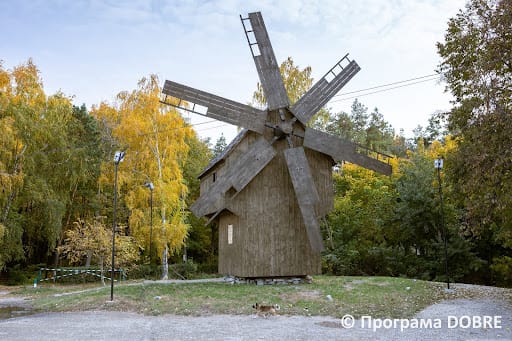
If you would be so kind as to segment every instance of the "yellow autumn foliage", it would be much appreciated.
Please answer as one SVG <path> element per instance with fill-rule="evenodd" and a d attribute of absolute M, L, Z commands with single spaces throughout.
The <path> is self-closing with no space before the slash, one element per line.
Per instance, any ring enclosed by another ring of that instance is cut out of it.
<path fill-rule="evenodd" d="M 124 188 L 123 198 L 130 211 L 129 225 L 131 232 L 140 248 L 145 250 L 149 250 L 150 220 L 150 190 L 143 185 L 148 182 L 154 183 L 153 198 L 153 243 L 159 256 L 167 247 L 172 252 L 177 250 L 182 246 L 187 234 L 188 227 L 184 222 L 184 212 L 183 208 L 188 190 L 183 180 L 182 166 L 186 161 L 188 149 L 185 139 L 193 135 L 193 131 L 175 109 L 160 103 L 161 88 L 156 74 L 140 80 L 137 89 L 131 92 L 121 92 L 117 97 L 116 106 L 103 103 L 90 112 L 106 127 L 110 128 L 113 139 L 111 148 L 126 149 L 125 160 L 119 165 L 118 176 L 119 188 Z M 103 164 L 99 187 L 113 183 L 114 161 Z M 115 150 L 111 149 L 112 157 Z"/>

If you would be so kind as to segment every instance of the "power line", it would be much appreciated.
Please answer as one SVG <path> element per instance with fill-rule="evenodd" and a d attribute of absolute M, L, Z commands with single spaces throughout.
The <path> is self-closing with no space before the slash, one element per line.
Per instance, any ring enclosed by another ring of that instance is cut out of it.
<path fill-rule="evenodd" d="M 207 121 L 193 124 L 188 124 L 178 127 L 171 128 L 162 130 L 158 130 L 153 132 L 143 133 L 138 134 L 138 136 L 142 136 L 151 135 L 155 133 L 163 133 L 177 130 L 182 129 L 189 128 L 201 125 L 212 123 L 217 123 L 220 121 L 216 120 L 209 120 L 211 121 Z M 206 129 L 210 129 L 212 128 L 208 128 Z"/>
<path fill-rule="evenodd" d="M 333 98 L 338 97 L 344 96 L 352 94 L 364 92 L 375 89 L 386 88 L 384 89 L 367 93 L 364 93 L 358 96 L 354 96 L 338 99 L 331 100 L 330 102 L 338 102 L 382 92 L 388 91 L 404 87 L 439 79 L 439 74 L 432 74 L 411 78 L 406 80 L 398 81 L 363 89 L 353 91 L 335 95 Z M 200 129 L 195 131 L 202 131 L 214 129 L 230 125 L 226 123 L 222 123 L 217 120 L 211 120 L 207 121 L 193 124 L 189 124 L 179 127 L 172 128 L 163 130 L 159 130 L 155 133 L 161 133 L 173 131 L 180 129 L 195 127 L 201 125 L 217 122 L 222 124 L 217 126 Z M 149 135 L 156 132 L 150 132 L 150 133 L 139 134 L 139 136 Z M 399 84 L 403 84 L 402 85 L 391 87 L 390 86 Z M 411 81 L 419 80 L 415 82 L 411 82 Z"/>
<path fill-rule="evenodd" d="M 377 93 L 384 92 L 400 88 L 430 81 L 437 80 L 437 78 L 433 78 L 431 79 L 422 80 L 415 82 L 406 84 L 394 87 L 384 89 L 372 92 L 362 94 L 358 96 L 353 96 L 339 99 L 333 100 L 330 102 L 338 102 L 347 100 L 355 98 L 362 97 L 373 94 Z M 343 94 L 341 95 L 345 95 L 347 94 Z"/>
<path fill-rule="evenodd" d="M 351 94 L 357 93 L 380 88 L 408 82 L 421 79 L 428 78 L 436 76 L 437 79 L 440 76 L 437 74 L 431 74 L 429 75 L 421 76 L 391 83 L 376 86 L 364 89 L 338 94 L 332 97 L 338 97 L 346 95 Z M 414 84 L 416 83 L 411 83 Z"/>

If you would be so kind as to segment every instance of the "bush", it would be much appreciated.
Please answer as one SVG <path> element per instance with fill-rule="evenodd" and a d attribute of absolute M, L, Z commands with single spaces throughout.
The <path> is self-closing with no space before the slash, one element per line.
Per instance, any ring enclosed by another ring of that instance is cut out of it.
<path fill-rule="evenodd" d="M 492 264 L 490 267 L 492 272 L 493 280 L 496 285 L 509 287 L 512 286 L 512 257 L 503 256 L 501 257 L 497 257 L 493 258 Z"/>
<path fill-rule="evenodd" d="M 161 265 L 151 264 L 152 265 L 146 264 L 135 264 L 126 268 L 125 271 L 126 277 L 129 279 L 147 279 L 156 280 L 161 278 Z"/>
<path fill-rule="evenodd" d="M 188 279 L 194 276 L 198 271 L 198 265 L 191 260 L 187 260 L 189 261 L 183 263 L 171 264 L 169 267 L 169 277 L 174 277 L 175 274 L 178 277 L 182 276 L 184 278 Z"/>

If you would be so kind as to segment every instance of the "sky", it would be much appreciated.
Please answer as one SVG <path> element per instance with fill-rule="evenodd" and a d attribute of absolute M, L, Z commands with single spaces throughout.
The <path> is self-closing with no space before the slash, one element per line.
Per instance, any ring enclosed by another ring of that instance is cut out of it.
<path fill-rule="evenodd" d="M 435 42 L 443 42 L 448 20 L 464 7 L 466 0 L 286 0 L 280 1 L 258 0 L 49 0 L 0 0 L 0 59 L 8 70 L 32 58 L 40 70 L 46 94 L 61 91 L 72 98 L 75 105 L 85 104 L 89 109 L 103 101 L 113 104 L 117 93 L 136 89 L 138 80 L 151 74 L 157 74 L 162 85 L 168 79 L 246 104 L 251 102 L 253 93 L 259 80 L 240 20 L 251 12 L 261 11 L 278 63 L 291 56 L 300 69 L 311 66 L 314 80 L 319 80 L 346 53 L 360 65 L 361 71 L 326 105 L 332 112 L 349 111 L 355 96 L 371 111 L 376 107 L 397 133 L 402 129 L 408 137 L 418 125 L 426 126 L 431 115 L 437 111 L 450 109 L 451 94 L 445 92 L 445 84 L 433 75 L 440 61 Z M 237 127 L 186 113 L 200 136 L 215 141 L 223 133 L 228 142 L 236 135 Z M 386 84 L 395 84 L 388 87 L 380 87 Z"/>

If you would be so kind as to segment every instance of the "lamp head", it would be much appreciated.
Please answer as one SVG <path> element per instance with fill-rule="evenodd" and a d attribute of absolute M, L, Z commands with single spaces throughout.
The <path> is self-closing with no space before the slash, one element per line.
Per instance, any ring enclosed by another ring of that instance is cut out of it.
<path fill-rule="evenodd" d="M 123 161 L 125 154 L 125 152 L 123 151 L 116 151 L 114 158 L 114 162 L 117 164 L 118 164 Z"/>
<path fill-rule="evenodd" d="M 437 158 L 439 159 L 434 160 L 434 167 L 437 169 L 442 169 L 443 167 L 443 161 L 445 161 L 441 158 Z"/>

